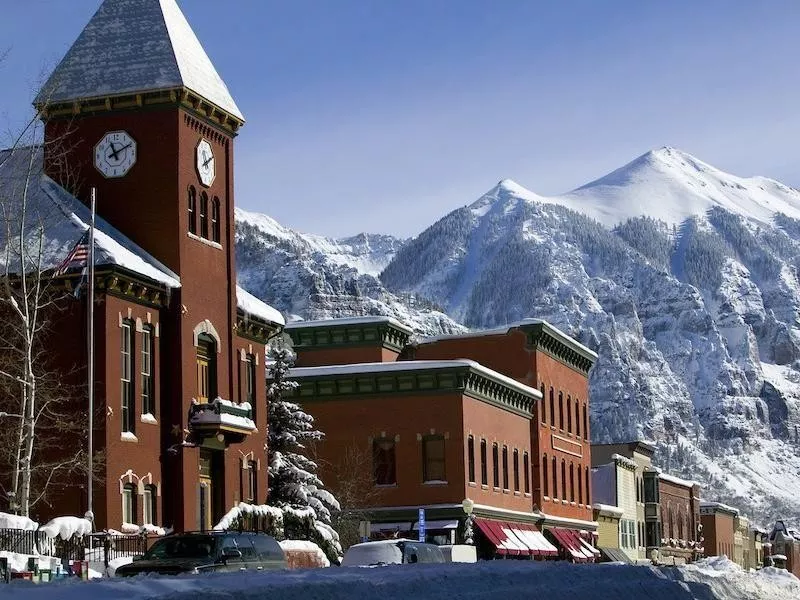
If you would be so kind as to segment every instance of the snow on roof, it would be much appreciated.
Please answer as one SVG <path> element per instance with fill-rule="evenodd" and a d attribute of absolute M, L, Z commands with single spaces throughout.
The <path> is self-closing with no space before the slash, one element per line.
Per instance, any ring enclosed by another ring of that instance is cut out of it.
<path fill-rule="evenodd" d="M 237 295 L 237 307 L 247 314 L 282 326 L 285 325 L 285 320 L 279 311 L 252 295 L 241 287 L 237 285 L 236 289 Z"/>
<path fill-rule="evenodd" d="M 599 511 L 600 513 L 604 513 L 620 517 L 624 514 L 624 510 L 616 506 L 606 504 L 598 503 L 594 503 L 592 506 L 593 509 Z"/>
<path fill-rule="evenodd" d="M 36 98 L 37 104 L 112 96 L 185 87 L 240 120 L 244 118 L 228 90 L 178 6 L 175 0 L 105 0 L 54 71 Z"/>
<path fill-rule="evenodd" d="M 495 328 L 459 334 L 448 334 L 424 338 L 419 341 L 419 345 L 433 343 L 445 340 L 458 339 L 507 334 L 513 329 L 529 325 L 545 325 L 553 330 L 555 334 L 569 340 L 580 350 L 597 359 L 598 355 L 593 351 L 556 327 L 545 320 L 534 318 L 528 318 Z"/>
<path fill-rule="evenodd" d="M 89 208 L 42 172 L 41 148 L 25 147 L 14 151 L 6 150 L 0 151 L 0 196 L 19 198 L 28 177 L 32 174 L 32 180 L 39 183 L 28 188 L 27 203 L 28 238 L 31 243 L 31 232 L 38 243 L 38 237 L 35 233 L 39 226 L 44 227 L 43 269 L 49 269 L 58 266 L 88 230 L 91 217 Z M 97 216 L 95 231 L 95 262 L 97 266 L 114 265 L 119 266 L 171 288 L 178 288 L 181 284 L 177 275 L 103 219 Z M 111 202 L 114 198 L 99 198 L 98 202 Z"/>
<path fill-rule="evenodd" d="M 389 316 L 362 316 L 356 317 L 333 319 L 302 321 L 296 321 L 286 325 L 286 329 L 299 329 L 315 327 L 330 327 L 369 324 L 388 324 L 409 334 L 413 334 L 413 330 L 399 321 Z"/>
<path fill-rule="evenodd" d="M 715 509 L 733 513 L 737 515 L 739 514 L 739 510 L 723 503 L 710 501 L 701 500 L 700 505 L 700 509 L 704 508 Z"/>
<path fill-rule="evenodd" d="M 300 378 L 349 375 L 371 373 L 396 372 L 415 370 L 432 370 L 463 367 L 469 367 L 475 371 L 510 388 L 527 395 L 541 398 L 541 392 L 469 359 L 459 359 L 455 360 L 435 361 L 422 360 L 411 361 L 359 363 L 313 367 L 295 367 L 290 370 L 290 376 L 295 379 Z"/>
<path fill-rule="evenodd" d="M 678 485 L 686 487 L 699 486 L 700 484 L 695 481 L 683 479 L 675 476 L 664 473 L 659 473 L 659 479 Z"/>
<path fill-rule="evenodd" d="M 611 459 L 631 469 L 636 469 L 636 463 L 631 459 L 616 453 L 611 455 Z"/>

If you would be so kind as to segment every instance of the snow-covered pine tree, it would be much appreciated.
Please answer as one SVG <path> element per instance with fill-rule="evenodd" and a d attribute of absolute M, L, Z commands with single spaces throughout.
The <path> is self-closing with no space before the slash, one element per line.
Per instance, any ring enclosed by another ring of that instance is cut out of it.
<path fill-rule="evenodd" d="M 318 544 L 331 562 L 338 562 L 342 554 L 338 535 L 331 525 L 331 511 L 338 511 L 340 507 L 335 497 L 325 489 L 324 485 L 318 476 L 316 463 L 305 455 L 308 443 L 322 439 L 325 434 L 315 429 L 313 417 L 303 411 L 300 405 L 285 399 L 299 384 L 288 379 L 288 371 L 294 363 L 294 353 L 281 342 L 270 348 L 269 358 L 268 415 L 268 433 L 267 442 L 269 483 L 268 494 L 268 503 L 283 510 L 285 535 L 290 539 L 307 539 Z"/>

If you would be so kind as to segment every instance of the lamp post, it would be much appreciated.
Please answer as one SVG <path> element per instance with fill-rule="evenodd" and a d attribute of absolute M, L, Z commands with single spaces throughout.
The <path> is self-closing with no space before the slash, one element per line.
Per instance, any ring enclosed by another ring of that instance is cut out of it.
<path fill-rule="evenodd" d="M 462 508 L 466 516 L 464 523 L 464 543 L 467 545 L 474 545 L 473 536 L 473 519 L 472 514 L 474 507 L 474 501 L 466 497 L 462 502 Z"/>

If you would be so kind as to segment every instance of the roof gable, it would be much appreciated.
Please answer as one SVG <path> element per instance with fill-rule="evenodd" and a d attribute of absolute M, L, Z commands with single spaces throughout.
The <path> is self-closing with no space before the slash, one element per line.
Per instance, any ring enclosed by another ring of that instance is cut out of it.
<path fill-rule="evenodd" d="M 178 6 L 175 0 L 105 0 L 46 82 L 35 101 L 36 105 L 153 91 L 186 88 L 240 120 L 245 119 Z"/>

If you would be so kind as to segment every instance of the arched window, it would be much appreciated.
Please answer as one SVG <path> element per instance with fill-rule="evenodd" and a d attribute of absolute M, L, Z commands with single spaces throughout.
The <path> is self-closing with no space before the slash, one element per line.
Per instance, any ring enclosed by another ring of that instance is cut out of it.
<path fill-rule="evenodd" d="M 156 500 L 157 496 L 157 489 L 155 485 L 149 484 L 144 486 L 143 493 L 143 518 L 145 524 L 156 524 L 157 522 Z"/>
<path fill-rule="evenodd" d="M 541 423 L 546 423 L 546 410 L 545 389 L 545 385 L 541 383 L 540 389 L 541 395 L 542 393 L 541 406 L 540 417 Z"/>
<path fill-rule="evenodd" d="M 208 218 L 209 217 L 208 210 L 208 195 L 204 191 L 200 198 L 200 234 L 204 239 L 208 239 L 209 235 Z"/>
<path fill-rule="evenodd" d="M 481 475 L 481 484 L 485 486 L 488 485 L 487 448 L 487 443 L 485 439 L 481 439 L 480 446 Z"/>
<path fill-rule="evenodd" d="M 555 456 L 552 456 L 552 497 L 557 499 L 558 495 L 557 472 L 557 460 Z"/>
<path fill-rule="evenodd" d="M 123 486 L 122 495 L 122 518 L 124 523 L 136 524 L 138 520 L 137 517 L 137 499 L 136 486 L 132 483 L 128 483 Z"/>
<path fill-rule="evenodd" d="M 555 415 L 554 394 L 554 390 L 551 386 L 549 393 L 549 400 L 550 422 L 550 426 L 555 426 Z"/>
<path fill-rule="evenodd" d="M 587 414 L 587 406 L 584 402 L 582 409 L 583 413 L 583 434 L 584 438 L 588 440 L 590 436 L 589 437 L 589 432 Z"/>
<path fill-rule="evenodd" d="M 214 197 L 212 201 L 211 220 L 212 241 L 219 243 L 220 241 L 220 198 Z"/>
<path fill-rule="evenodd" d="M 568 498 L 567 493 L 566 467 L 565 460 L 562 459 L 561 466 L 561 497 L 564 501 Z"/>
<path fill-rule="evenodd" d="M 493 487 L 498 489 L 500 485 L 499 470 L 499 451 L 497 443 L 493 443 Z"/>
<path fill-rule="evenodd" d="M 121 408 L 122 432 L 135 433 L 135 404 L 133 370 L 134 366 L 134 344 L 133 346 L 135 328 L 134 323 L 127 319 L 123 321 L 121 329 L 121 343 L 120 347 L 121 357 Z"/>
<path fill-rule="evenodd" d="M 549 496 L 550 494 L 548 476 L 549 468 L 547 456 L 548 455 L 544 454 L 542 460 L 543 487 L 543 496 Z"/>
<path fill-rule="evenodd" d="M 471 434 L 468 438 L 467 448 L 468 470 L 468 480 L 471 484 L 475 482 L 475 473 L 474 438 Z"/>
<path fill-rule="evenodd" d="M 571 396 L 567 395 L 567 429 L 568 433 L 572 433 L 572 401 Z"/>
<path fill-rule="evenodd" d="M 197 233 L 197 220 L 196 191 L 194 187 L 190 185 L 188 192 L 188 228 L 190 233 L 195 234 Z"/>
<path fill-rule="evenodd" d="M 142 339 L 141 358 L 141 382 L 142 414 L 148 413 L 155 416 L 156 412 L 155 405 L 155 393 L 153 381 L 155 361 L 154 350 L 154 330 L 152 326 L 148 324 L 143 326 L 141 338 Z"/>
<path fill-rule="evenodd" d="M 569 469 L 569 490 L 570 502 L 575 502 L 575 493 L 574 470 L 574 465 L 571 461 Z"/>
<path fill-rule="evenodd" d="M 519 469 L 519 453 L 517 449 L 513 449 L 513 465 L 512 463 L 513 470 L 513 476 L 514 492 L 520 492 Z"/>
<path fill-rule="evenodd" d="M 564 412 L 563 397 L 563 393 L 559 392 L 558 396 L 559 412 L 559 429 L 562 430 L 564 429 Z"/>
<path fill-rule="evenodd" d="M 502 449 L 502 455 L 503 485 L 503 489 L 508 490 L 509 488 L 508 450 L 507 446 L 504 445 Z"/>
<path fill-rule="evenodd" d="M 582 479 L 580 471 L 580 466 L 578 466 L 577 478 L 578 490 L 578 504 L 584 504 L 583 497 L 583 490 Z"/>
<path fill-rule="evenodd" d="M 575 402 L 575 418 L 576 436 L 579 437 L 581 436 L 580 417 L 580 402 L 576 397 Z"/>
<path fill-rule="evenodd" d="M 205 333 L 198 335 L 196 352 L 197 370 L 197 396 L 196 398 L 199 403 L 206 403 L 210 400 L 214 400 L 217 396 L 216 342 L 213 337 Z"/>
<path fill-rule="evenodd" d="M 530 470 L 529 457 L 528 452 L 523 452 L 523 466 L 524 488 L 524 493 L 526 494 L 530 493 Z"/>

